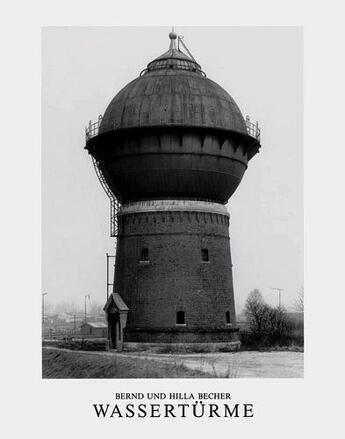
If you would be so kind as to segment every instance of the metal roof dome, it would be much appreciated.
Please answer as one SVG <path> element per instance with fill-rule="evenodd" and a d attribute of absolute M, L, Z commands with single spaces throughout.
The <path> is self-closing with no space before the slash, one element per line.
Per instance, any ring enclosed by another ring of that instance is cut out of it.
<path fill-rule="evenodd" d="M 190 54 L 190 58 L 178 48 L 177 49 L 175 41 L 178 35 L 172 31 L 169 35 L 170 41 L 171 39 L 169 50 L 162 55 L 157 58 L 149 63 L 147 67 L 142 73 L 146 73 L 154 70 L 175 68 L 180 69 L 187 70 L 199 73 L 204 75 L 201 69 L 201 67 Z"/>
<path fill-rule="evenodd" d="M 124 87 L 113 99 L 108 106 L 103 116 L 99 129 L 99 134 L 111 131 L 115 131 L 128 128 L 174 125 L 193 127 L 211 127 L 247 134 L 246 124 L 239 108 L 231 96 L 220 86 L 206 77 L 200 66 L 194 59 L 188 50 L 189 56 L 176 47 L 176 34 L 172 31 L 169 35 L 170 44 L 169 50 L 162 55 L 150 62 L 140 76 Z"/>
<path fill-rule="evenodd" d="M 150 62 L 140 76 L 122 89 L 113 99 L 104 113 L 95 124 L 90 122 L 86 130 L 86 148 L 93 158 L 96 171 L 109 197 L 124 203 L 155 199 L 195 199 L 226 203 L 241 181 L 249 161 L 260 149 L 260 131 L 257 124 L 252 124 L 247 116 L 245 121 L 240 110 L 230 95 L 220 86 L 206 77 L 201 68 L 179 37 L 177 42 L 182 45 L 188 54 L 183 53 L 176 45 L 177 34 L 170 32 L 170 46 L 167 52 Z"/>

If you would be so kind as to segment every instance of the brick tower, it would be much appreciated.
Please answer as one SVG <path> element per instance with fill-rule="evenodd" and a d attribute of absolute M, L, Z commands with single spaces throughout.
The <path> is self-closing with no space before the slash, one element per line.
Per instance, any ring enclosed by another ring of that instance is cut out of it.
<path fill-rule="evenodd" d="M 259 128 L 244 119 L 235 102 L 225 90 L 209 79 L 176 34 L 171 31 L 169 50 L 148 64 L 146 69 L 115 96 L 98 122 L 88 127 L 86 148 L 92 156 L 99 177 L 112 201 L 114 233 L 117 239 L 114 288 L 105 306 L 109 325 L 109 338 L 112 347 L 134 349 L 146 344 L 200 343 L 213 349 L 224 345 L 234 348 L 239 346 L 238 329 L 236 322 L 229 237 L 229 215 L 225 205 L 239 184 L 250 160 L 260 149 Z M 180 50 L 182 43 L 188 55 Z"/>

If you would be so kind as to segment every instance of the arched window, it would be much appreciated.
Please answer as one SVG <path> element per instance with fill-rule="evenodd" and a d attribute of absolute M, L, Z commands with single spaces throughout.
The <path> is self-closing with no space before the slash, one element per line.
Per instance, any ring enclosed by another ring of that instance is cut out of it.
<path fill-rule="evenodd" d="M 230 316 L 230 312 L 228 311 L 226 311 L 226 323 L 229 324 L 231 323 Z"/>
<path fill-rule="evenodd" d="M 181 324 L 179 325 L 185 324 L 185 312 L 183 311 L 177 311 L 176 316 L 176 323 L 177 325 Z"/>

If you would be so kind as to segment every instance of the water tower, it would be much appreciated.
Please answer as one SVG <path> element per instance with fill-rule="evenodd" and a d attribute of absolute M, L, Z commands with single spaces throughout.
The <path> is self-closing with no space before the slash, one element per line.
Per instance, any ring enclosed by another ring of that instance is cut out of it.
<path fill-rule="evenodd" d="M 116 257 L 113 292 L 109 295 L 105 307 L 108 321 L 110 345 L 115 348 L 136 349 L 143 346 L 179 343 L 208 346 L 213 348 L 224 346 L 235 348 L 240 344 L 236 322 L 229 236 L 229 214 L 225 205 L 240 183 L 249 161 L 260 149 L 260 130 L 243 117 L 236 103 L 224 89 L 208 78 L 177 34 L 171 31 L 169 50 L 149 63 L 139 76 L 117 93 L 101 117 L 86 128 L 86 148 L 91 155 L 98 176 L 111 201 L 111 235 L 115 237 Z"/>

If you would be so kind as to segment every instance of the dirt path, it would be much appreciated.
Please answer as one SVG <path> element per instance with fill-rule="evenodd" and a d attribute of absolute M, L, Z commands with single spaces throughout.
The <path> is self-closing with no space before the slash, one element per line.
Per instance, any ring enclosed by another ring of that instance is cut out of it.
<path fill-rule="evenodd" d="M 185 354 L 139 354 L 148 359 L 153 359 L 170 363 L 177 363 L 194 370 L 210 373 L 216 377 L 223 378 L 303 378 L 303 353 L 299 352 L 268 352 L 247 351 L 243 352 L 221 353 Z M 121 353 L 120 355 L 129 355 Z"/>
<path fill-rule="evenodd" d="M 223 378 L 303 378 L 303 353 L 286 351 L 270 352 L 247 351 L 241 352 L 219 353 L 185 354 L 158 354 L 145 352 L 139 353 L 111 352 L 95 352 L 87 351 L 88 354 L 108 357 L 113 356 L 120 358 L 153 360 L 172 365 L 182 365 L 192 370 L 209 373 L 216 377 Z"/>
<path fill-rule="evenodd" d="M 223 353 L 198 354 L 192 355 L 173 355 L 165 356 L 164 361 L 177 361 L 187 367 L 192 369 L 199 370 L 210 373 L 218 377 L 235 378 L 303 378 L 303 353 L 299 352 L 264 352 L 249 351 L 245 352 Z M 155 356 L 150 356 L 150 358 L 155 358 Z"/>

